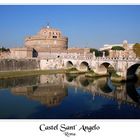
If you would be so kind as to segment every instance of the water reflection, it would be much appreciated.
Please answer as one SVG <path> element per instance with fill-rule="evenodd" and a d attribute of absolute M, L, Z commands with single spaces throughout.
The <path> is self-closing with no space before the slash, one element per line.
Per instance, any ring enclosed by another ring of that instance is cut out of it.
<path fill-rule="evenodd" d="M 33 100 L 40 101 L 42 105 L 43 104 L 48 105 L 46 106 L 51 107 L 59 105 L 64 98 L 65 97 L 68 95 L 67 92 L 67 88 L 63 83 L 63 76 L 57 75 L 50 75 L 44 76 L 46 75 L 41 75 L 39 78 L 40 78 L 40 82 L 39 83 L 37 82 L 35 86 L 29 86 L 15 87 L 11 88 L 12 93 L 15 95 L 24 95 L 28 98 Z M 38 78 L 36 80 L 37 80 Z"/>
<path fill-rule="evenodd" d="M 114 99 L 119 102 L 118 103 L 118 104 L 125 103 L 130 104 L 135 106 L 139 106 L 138 97 L 136 93 L 135 83 L 126 83 L 128 84 L 122 83 L 112 83 L 110 79 L 111 78 L 106 77 L 102 77 L 95 80 L 94 78 L 94 80 L 90 78 L 87 78 L 83 75 L 81 75 L 79 76 L 72 80 L 74 81 L 65 81 L 65 82 L 68 86 L 72 86 L 74 87 L 84 89 L 82 90 L 87 91 L 94 96 L 96 96 L 96 95 L 105 97 L 109 99 Z M 128 92 L 129 94 L 126 93 Z M 130 93 L 131 91 L 131 95 Z"/>
<path fill-rule="evenodd" d="M 139 91 L 140 85 L 139 80 L 137 81 L 133 82 L 135 81 L 126 83 L 126 86 L 127 94 L 130 96 L 128 97 L 132 97 L 130 98 L 135 102 L 139 104 L 140 102 L 140 89 Z"/>
<path fill-rule="evenodd" d="M 19 97 L 25 97 L 31 101 L 35 101 L 49 108 L 61 107 L 61 112 L 56 112 L 58 113 L 57 115 L 53 112 L 56 116 L 56 118 L 63 118 L 62 113 L 64 116 L 64 112 L 68 111 L 68 108 L 72 112 L 75 108 L 75 112 L 81 111 L 80 116 L 83 112 L 83 118 L 96 118 L 92 113 L 88 113 L 93 116 L 91 117 L 85 117 L 86 111 L 90 109 L 93 111 L 93 110 L 97 110 L 102 107 L 104 107 L 104 105 L 100 105 L 100 108 L 98 104 L 103 104 L 100 102 L 101 98 L 97 103 L 96 97 L 97 99 L 100 97 L 105 98 L 105 99 L 117 102 L 118 106 L 118 109 L 120 109 L 122 104 L 124 104 L 132 106 L 138 108 L 140 107 L 139 102 L 140 104 L 140 96 L 139 92 L 140 82 L 138 81 L 135 83 L 126 83 L 122 84 L 118 83 L 112 83 L 109 77 L 103 77 L 96 79 L 90 78 L 86 78 L 85 75 L 72 75 L 56 74 L 54 75 L 45 75 L 29 77 L 20 78 L 12 79 L 6 79 L 0 80 L 0 87 L 1 89 L 5 89 L 7 88 L 11 91 L 12 95 Z M 74 115 L 73 116 L 67 115 L 67 118 L 81 118 L 78 114 L 74 113 Z M 82 103 L 82 99 L 83 101 L 83 106 L 80 107 L 80 99 Z M 47 117 L 44 118 L 52 118 L 55 116 L 48 117 L 48 111 L 47 113 Z M 42 114 L 41 118 L 46 115 Z M 96 102 L 96 105 L 94 105 L 94 102 Z M 74 106 L 71 109 L 70 106 Z M 107 108 L 111 108 L 108 105 Z M 64 110 L 64 109 L 65 107 L 68 107 Z M 31 118 L 34 118 L 32 115 Z M 35 117 L 35 118 L 39 118 L 40 117 Z M 103 102 L 107 102 L 106 100 Z M 113 105 L 109 105 L 112 106 L 113 108 Z M 79 96 L 76 95 L 79 94 Z M 84 96 L 81 95 L 83 94 Z M 26 117 L 29 118 L 31 117 Z M 97 117 L 100 118 L 102 117 Z"/>
<path fill-rule="evenodd" d="M 39 78 L 40 80 L 39 76 L 32 76 L 28 77 L 24 77 L 14 78 L 0 79 L 0 89 L 5 88 L 17 87 L 24 86 L 31 86 L 36 85 L 40 82 Z"/>
<path fill-rule="evenodd" d="M 76 89 L 74 90 L 81 89 L 87 91 L 94 96 L 99 95 L 99 96 L 103 96 L 107 98 L 110 98 L 115 99 L 124 103 L 130 103 L 134 104 L 140 102 L 140 96 L 137 91 L 137 88 L 139 88 L 139 83 L 130 82 L 125 84 L 115 83 L 112 84 L 111 80 L 107 77 L 102 77 L 95 80 L 96 79 L 90 78 L 86 78 L 85 75 L 71 75 L 57 74 L 55 75 L 44 75 L 33 77 L 28 77 L 13 79 L 9 79 L 1 80 L 0 83 L 0 88 L 10 88 L 11 92 L 15 95 L 23 95 L 33 100 L 35 100 L 39 101 L 43 104 L 45 104 L 48 106 L 54 106 L 60 104 L 63 99 L 67 96 L 68 96 L 68 87 L 73 87 Z M 136 88 L 135 84 L 136 85 L 138 86 Z"/>

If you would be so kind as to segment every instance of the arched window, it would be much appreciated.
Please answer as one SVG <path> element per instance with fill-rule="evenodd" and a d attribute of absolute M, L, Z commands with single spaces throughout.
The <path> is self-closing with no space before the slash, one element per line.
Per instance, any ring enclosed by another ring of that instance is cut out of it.
<path fill-rule="evenodd" d="M 49 39 L 51 36 L 51 32 L 49 32 Z"/>

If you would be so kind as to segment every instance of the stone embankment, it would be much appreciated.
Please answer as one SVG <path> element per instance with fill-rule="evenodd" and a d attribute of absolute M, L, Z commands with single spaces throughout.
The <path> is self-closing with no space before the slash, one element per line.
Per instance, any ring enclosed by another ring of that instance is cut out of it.
<path fill-rule="evenodd" d="M 8 71 L 17 71 L 32 70 L 39 70 L 40 68 L 40 64 L 39 60 L 35 59 L 0 59 L 0 70 L 1 72 Z"/>

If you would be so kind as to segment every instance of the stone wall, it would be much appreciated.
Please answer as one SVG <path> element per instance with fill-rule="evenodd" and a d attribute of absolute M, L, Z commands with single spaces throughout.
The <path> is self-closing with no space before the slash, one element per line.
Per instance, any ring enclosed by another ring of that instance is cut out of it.
<path fill-rule="evenodd" d="M 33 49 L 24 47 L 20 48 L 11 48 L 10 51 L 10 57 L 13 58 L 19 58 L 17 59 L 24 58 L 32 58 L 33 53 Z"/>
<path fill-rule="evenodd" d="M 40 69 L 40 61 L 36 59 L 0 59 L 0 71 L 13 71 L 28 70 L 35 70 Z"/>
<path fill-rule="evenodd" d="M 130 50 L 123 50 L 125 51 L 121 50 L 110 50 L 109 53 L 109 57 L 112 58 L 136 58 L 136 54 L 133 52 L 133 49 L 128 49 Z"/>
<path fill-rule="evenodd" d="M 57 58 L 53 58 L 51 59 L 41 59 L 40 62 L 40 69 L 43 70 L 49 70 L 62 69 L 64 68 L 63 61 L 62 59 Z"/>
<path fill-rule="evenodd" d="M 78 53 L 83 54 L 90 53 L 90 48 L 68 48 L 68 53 L 77 53 L 80 54 Z"/>
<path fill-rule="evenodd" d="M 42 47 L 51 48 L 55 48 L 66 49 L 68 45 L 68 39 L 66 38 L 62 38 L 60 39 L 48 39 L 40 40 L 42 39 L 38 40 L 40 39 L 26 41 L 25 44 L 26 47 L 31 48 L 35 48 L 35 46 L 39 46 L 41 48 Z"/>
<path fill-rule="evenodd" d="M 9 56 L 11 56 L 9 51 L 7 52 L 0 52 L 0 59 L 9 58 L 11 57 Z"/>

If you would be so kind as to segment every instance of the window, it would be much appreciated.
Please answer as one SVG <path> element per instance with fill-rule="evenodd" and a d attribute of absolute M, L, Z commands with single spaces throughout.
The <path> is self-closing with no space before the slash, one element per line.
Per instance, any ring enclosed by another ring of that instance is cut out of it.
<path fill-rule="evenodd" d="M 51 36 L 51 32 L 49 32 L 49 39 Z"/>
<path fill-rule="evenodd" d="M 53 36 L 53 38 L 57 38 L 57 36 Z"/>

